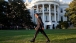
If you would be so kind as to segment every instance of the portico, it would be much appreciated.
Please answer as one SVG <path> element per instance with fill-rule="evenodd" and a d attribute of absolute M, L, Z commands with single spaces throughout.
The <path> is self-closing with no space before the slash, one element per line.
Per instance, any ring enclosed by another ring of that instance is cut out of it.
<path fill-rule="evenodd" d="M 42 18 L 44 25 L 45 29 L 47 25 L 52 26 L 55 22 L 55 25 L 59 20 L 59 5 L 54 4 L 50 4 L 46 3 L 48 4 L 38 4 L 34 6 L 34 13 L 39 13 Z M 49 28 L 52 29 L 51 27 Z"/>

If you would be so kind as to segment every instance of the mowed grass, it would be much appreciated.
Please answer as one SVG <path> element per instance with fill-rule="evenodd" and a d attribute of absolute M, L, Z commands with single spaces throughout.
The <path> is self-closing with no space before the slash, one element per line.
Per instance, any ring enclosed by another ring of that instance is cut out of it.
<path fill-rule="evenodd" d="M 0 43 L 32 43 L 28 40 L 31 40 L 33 37 L 35 33 L 35 30 L 0 30 Z M 67 29 L 65 30 L 45 30 L 46 33 L 50 39 L 51 42 L 49 43 L 76 43 L 76 30 L 74 29 L 75 30 L 69 29 L 70 30 Z M 39 33 L 36 39 L 35 43 L 46 43 L 46 38 L 40 33 Z"/>

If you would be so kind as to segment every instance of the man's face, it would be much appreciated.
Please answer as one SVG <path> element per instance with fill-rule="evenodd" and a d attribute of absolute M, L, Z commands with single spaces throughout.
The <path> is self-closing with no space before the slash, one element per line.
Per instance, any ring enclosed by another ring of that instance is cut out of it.
<path fill-rule="evenodd" d="M 37 18 L 37 14 L 35 14 L 36 19 Z"/>

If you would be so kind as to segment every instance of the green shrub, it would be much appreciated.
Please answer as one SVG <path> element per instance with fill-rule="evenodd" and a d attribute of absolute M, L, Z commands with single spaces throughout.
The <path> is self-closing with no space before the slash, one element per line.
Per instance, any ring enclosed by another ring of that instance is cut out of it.
<path fill-rule="evenodd" d="M 59 25 L 58 23 L 57 28 L 62 29 L 67 29 L 69 26 L 67 21 L 63 21 L 65 22 L 59 22 Z"/>

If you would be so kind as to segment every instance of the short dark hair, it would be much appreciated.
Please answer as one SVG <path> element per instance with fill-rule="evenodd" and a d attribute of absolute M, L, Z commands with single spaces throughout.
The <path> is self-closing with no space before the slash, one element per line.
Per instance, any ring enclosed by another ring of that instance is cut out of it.
<path fill-rule="evenodd" d="M 38 16 L 40 15 L 38 13 L 33 14 L 35 15 L 36 14 Z"/>

